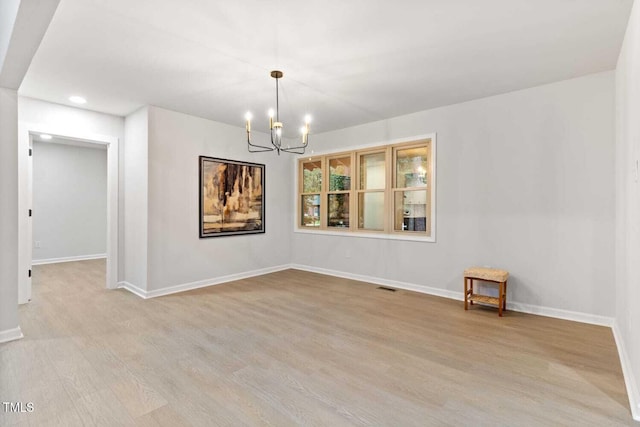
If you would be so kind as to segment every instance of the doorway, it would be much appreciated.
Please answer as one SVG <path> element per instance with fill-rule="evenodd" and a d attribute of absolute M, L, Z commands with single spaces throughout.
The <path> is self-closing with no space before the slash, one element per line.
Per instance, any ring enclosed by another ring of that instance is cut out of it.
<path fill-rule="evenodd" d="M 118 206 L 118 138 L 87 134 L 75 134 L 68 132 L 62 132 L 35 125 L 23 124 L 19 130 L 20 136 L 19 144 L 23 149 L 19 155 L 20 176 L 23 181 L 20 185 L 20 208 L 29 215 L 20 216 L 19 225 L 20 242 L 19 255 L 19 263 L 22 269 L 30 273 L 20 277 L 19 284 L 19 303 L 23 304 L 31 300 L 31 277 L 32 261 L 34 254 L 41 259 L 55 262 L 57 258 L 72 258 L 73 256 L 48 257 L 43 249 L 53 249 L 53 242 L 46 243 L 39 238 L 39 248 L 35 248 L 34 236 L 34 216 L 39 214 L 33 210 L 34 204 L 33 194 L 34 166 L 33 158 L 34 150 L 34 144 L 55 143 L 63 144 L 71 147 L 94 147 L 89 150 L 101 150 L 106 151 L 106 215 L 105 252 L 83 255 L 98 257 L 106 257 L 106 279 L 105 288 L 115 289 L 117 285 Z M 51 136 L 50 140 L 43 141 L 41 135 Z"/>
<path fill-rule="evenodd" d="M 32 178 L 32 265 L 51 264 L 74 261 L 83 261 L 93 259 L 106 259 L 107 187 L 107 145 L 57 138 L 44 134 L 32 136 Z"/>

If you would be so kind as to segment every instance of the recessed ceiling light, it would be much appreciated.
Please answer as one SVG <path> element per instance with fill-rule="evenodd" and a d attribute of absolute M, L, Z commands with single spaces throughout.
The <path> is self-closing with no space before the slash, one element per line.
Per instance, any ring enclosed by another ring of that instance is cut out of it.
<path fill-rule="evenodd" d="M 51 140 L 52 138 L 52 136 L 48 134 L 41 134 L 40 137 L 42 140 Z"/>
<path fill-rule="evenodd" d="M 70 96 L 69 99 L 72 103 L 80 104 L 84 104 L 88 101 L 83 97 L 79 96 Z"/>

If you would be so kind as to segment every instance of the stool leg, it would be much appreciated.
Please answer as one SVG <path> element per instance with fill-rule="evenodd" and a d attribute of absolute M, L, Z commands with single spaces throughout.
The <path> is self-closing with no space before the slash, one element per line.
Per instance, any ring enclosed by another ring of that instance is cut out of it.
<path fill-rule="evenodd" d="M 501 318 L 502 316 L 503 307 L 504 301 L 504 287 L 505 283 L 504 282 L 500 282 L 499 287 L 499 294 L 498 313 Z"/>
<path fill-rule="evenodd" d="M 506 309 L 507 291 L 507 281 L 505 281 L 504 284 L 504 289 L 503 306 L 503 310 L 507 311 L 506 310 Z"/>
<path fill-rule="evenodd" d="M 464 277 L 464 309 L 467 310 L 468 310 L 468 297 L 467 280 L 468 280 L 467 277 Z"/>

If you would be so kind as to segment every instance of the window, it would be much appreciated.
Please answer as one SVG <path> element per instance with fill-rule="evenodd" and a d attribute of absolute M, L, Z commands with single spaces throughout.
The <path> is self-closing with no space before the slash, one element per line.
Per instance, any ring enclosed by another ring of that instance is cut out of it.
<path fill-rule="evenodd" d="M 412 147 L 402 148 L 393 148 L 395 169 L 393 190 L 394 210 L 394 231 L 425 232 L 429 235 L 427 223 L 427 215 L 429 202 L 427 181 L 429 165 L 428 156 L 428 145 L 417 145 Z"/>
<path fill-rule="evenodd" d="M 302 167 L 302 191 L 301 198 L 300 225 L 304 227 L 320 227 L 321 223 L 321 213 L 320 209 L 321 205 L 320 201 L 322 186 L 322 160 L 303 162 Z"/>
<path fill-rule="evenodd" d="M 384 231 L 385 203 L 386 172 L 385 151 L 380 152 L 366 153 L 358 153 L 359 176 L 358 201 L 358 229 L 365 230 Z"/>
<path fill-rule="evenodd" d="M 343 156 L 345 157 L 328 158 L 329 174 L 327 198 L 328 220 L 327 226 L 331 228 L 350 228 L 350 201 L 351 179 L 351 156 Z"/>
<path fill-rule="evenodd" d="M 298 229 L 335 232 L 360 233 L 375 237 L 414 238 L 433 240 L 435 221 L 434 165 L 435 142 L 434 135 L 412 141 L 348 152 L 334 153 L 299 160 Z"/>

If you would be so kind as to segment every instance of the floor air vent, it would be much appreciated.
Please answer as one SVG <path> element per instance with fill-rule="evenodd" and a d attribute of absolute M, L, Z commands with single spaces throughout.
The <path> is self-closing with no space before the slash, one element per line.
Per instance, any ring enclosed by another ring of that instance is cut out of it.
<path fill-rule="evenodd" d="M 396 292 L 396 289 L 382 286 L 381 286 L 376 289 L 379 289 L 391 292 Z"/>

